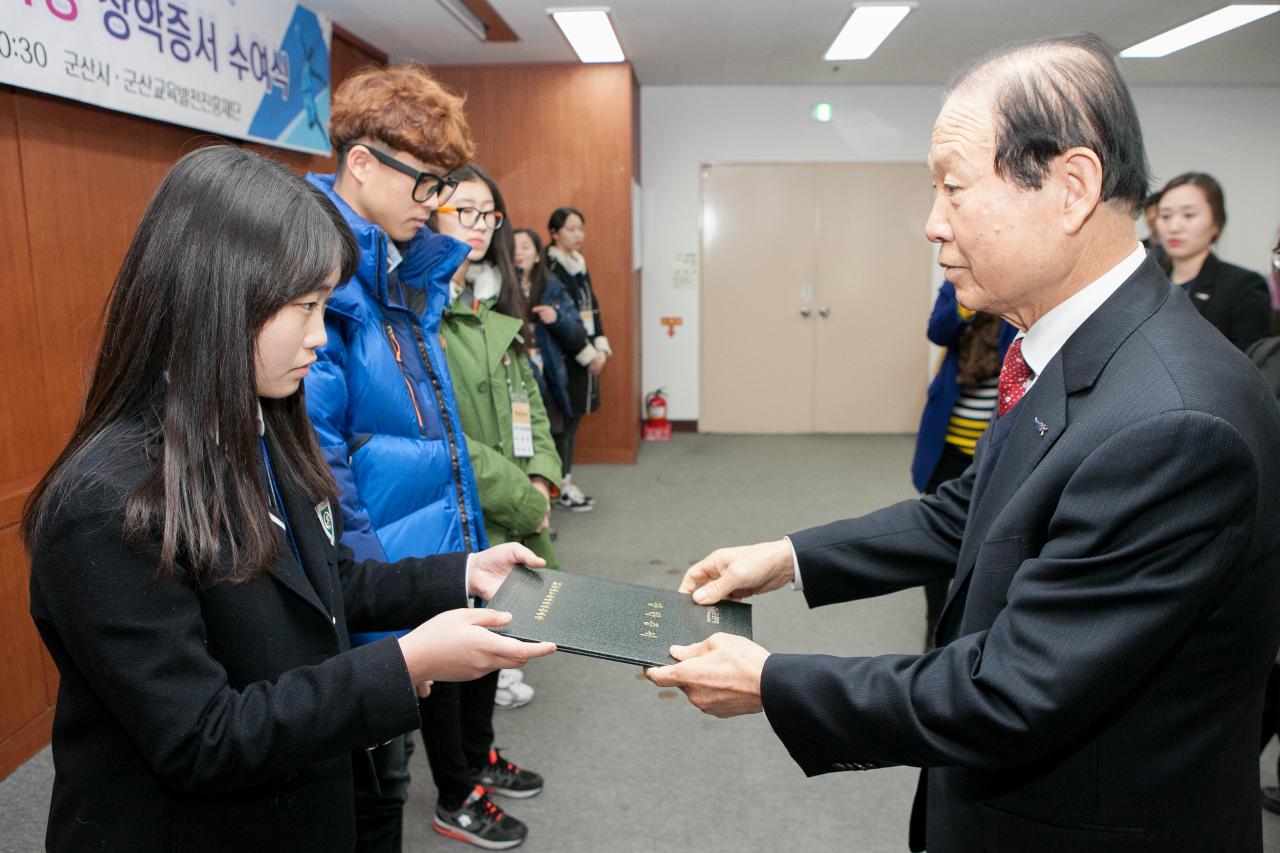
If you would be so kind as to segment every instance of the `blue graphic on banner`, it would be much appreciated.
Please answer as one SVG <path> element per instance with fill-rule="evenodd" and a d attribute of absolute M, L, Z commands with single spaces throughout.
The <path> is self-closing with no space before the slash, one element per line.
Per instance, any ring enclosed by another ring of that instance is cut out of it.
<path fill-rule="evenodd" d="M 327 128 L 329 112 L 329 52 L 320 23 L 314 12 L 298 5 L 282 41 L 279 53 L 292 58 L 288 72 L 288 89 L 273 88 L 264 96 L 249 128 L 249 135 L 309 148 L 324 150 L 328 148 Z"/>

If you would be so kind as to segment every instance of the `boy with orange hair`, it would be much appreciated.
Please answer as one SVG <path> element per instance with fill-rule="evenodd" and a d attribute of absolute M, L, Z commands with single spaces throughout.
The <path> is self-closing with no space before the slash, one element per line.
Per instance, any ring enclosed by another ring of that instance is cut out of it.
<path fill-rule="evenodd" d="M 427 219 L 457 186 L 448 174 L 469 162 L 475 150 L 460 98 L 443 89 L 421 65 L 363 69 L 345 80 L 334 95 L 329 132 L 338 161 L 336 175 L 309 175 L 309 180 L 332 199 L 361 244 L 361 260 L 356 276 L 336 289 L 324 318 L 328 339 L 306 381 L 308 411 L 339 488 L 345 526 L 343 541 L 361 559 L 387 560 L 487 547 L 480 504 L 439 335 L 440 317 L 449 297 L 449 281 L 471 247 L 426 229 Z M 496 673 L 472 683 L 435 685 L 421 703 L 423 739 L 439 795 L 433 828 L 442 834 L 490 849 L 507 849 L 523 842 L 528 828 L 489 802 L 489 792 L 525 798 L 541 791 L 542 778 L 505 760 L 492 748 Z M 407 736 L 370 750 L 374 772 L 355 790 L 360 851 L 399 851 L 411 742 Z M 400 278 L 401 260 L 412 257 L 404 269 L 425 270 Z M 381 635 L 354 635 L 353 644 L 371 641 Z"/>

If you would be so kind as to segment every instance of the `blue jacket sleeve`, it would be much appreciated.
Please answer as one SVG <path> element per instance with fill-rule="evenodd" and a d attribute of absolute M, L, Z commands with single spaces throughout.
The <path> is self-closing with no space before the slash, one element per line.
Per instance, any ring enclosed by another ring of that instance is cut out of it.
<path fill-rule="evenodd" d="M 577 309 L 561 281 L 550 275 L 543 296 L 543 303 L 554 307 L 558 313 L 556 323 L 549 324 L 548 329 L 564 353 L 571 358 L 581 351 L 588 343 L 585 327 L 579 317 Z"/>
<path fill-rule="evenodd" d="M 307 407 L 319 444 L 339 488 L 339 501 L 344 521 L 343 543 L 351 549 L 356 559 L 388 562 L 386 555 L 372 528 L 371 520 L 358 492 L 348 453 L 349 430 L 347 412 L 348 407 L 346 328 L 340 318 L 331 314 L 325 319 L 328 342 L 317 352 L 317 360 L 306 380 L 306 395 Z"/>
<path fill-rule="evenodd" d="M 957 343 L 967 323 L 960 316 L 954 286 L 948 281 L 944 281 L 939 290 L 927 328 L 927 338 L 937 346 L 950 347 Z"/>

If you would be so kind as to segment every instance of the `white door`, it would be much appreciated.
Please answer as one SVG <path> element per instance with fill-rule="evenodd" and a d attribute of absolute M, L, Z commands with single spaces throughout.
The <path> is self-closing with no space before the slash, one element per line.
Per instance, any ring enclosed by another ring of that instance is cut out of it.
<path fill-rule="evenodd" d="M 713 165 L 704 169 L 699 430 L 713 432 L 784 433 L 914 433 L 925 400 L 928 349 L 925 339 L 933 253 L 922 232 L 931 201 L 930 177 L 924 164 Z"/>

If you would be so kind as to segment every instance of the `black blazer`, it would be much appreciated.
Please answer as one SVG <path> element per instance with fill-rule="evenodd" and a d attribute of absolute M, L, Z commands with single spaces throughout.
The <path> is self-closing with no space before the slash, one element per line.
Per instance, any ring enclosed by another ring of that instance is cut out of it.
<path fill-rule="evenodd" d="M 1261 338 L 1270 334 L 1271 322 L 1271 298 L 1265 281 L 1259 273 L 1222 261 L 1210 252 L 1204 262 L 1191 295 L 1192 301 L 1203 317 L 1217 328 L 1242 351 Z"/>
<path fill-rule="evenodd" d="M 418 702 L 394 637 L 351 650 L 347 629 L 384 630 L 413 626 L 446 608 L 466 606 L 464 554 L 392 563 L 355 563 L 342 542 L 337 500 L 330 502 L 336 528 L 328 535 L 313 504 L 281 484 L 303 566 L 285 543 L 268 573 L 241 585 L 220 584 L 200 589 L 182 579 L 156 580 L 157 547 L 134 548 L 123 541 L 123 498 L 143 477 L 143 457 L 135 444 L 118 435 L 77 467 L 84 484 L 60 505 L 32 556 L 31 615 L 61 674 L 53 731 L 55 778 L 46 841 L 50 851 L 350 851 L 354 845 L 352 754 L 419 726 Z"/>
<path fill-rule="evenodd" d="M 1280 500 L 1280 413 L 1256 369 L 1197 313 L 1150 259 L 1051 358 L 1020 404 L 984 434 L 970 470 L 929 497 L 793 535 L 805 596 L 811 606 L 866 597 L 954 575 L 934 653 L 861 658 L 773 654 L 763 668 L 762 695 L 769 722 L 807 775 L 901 763 L 928 768 L 928 853 L 1166 851 L 1218 853 L 1261 850 L 1257 755 L 1263 687 L 1280 643 L 1280 530 L 1273 513 Z"/>

